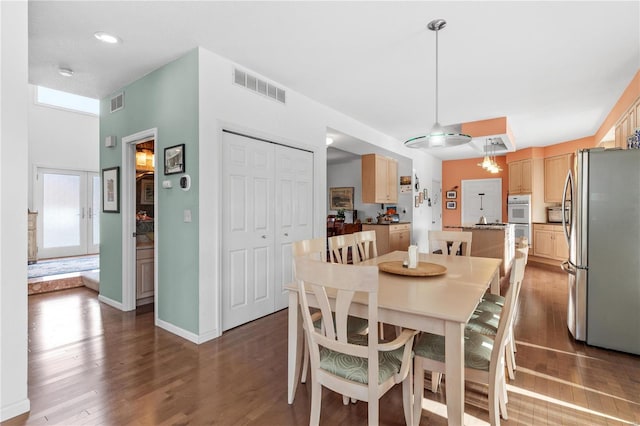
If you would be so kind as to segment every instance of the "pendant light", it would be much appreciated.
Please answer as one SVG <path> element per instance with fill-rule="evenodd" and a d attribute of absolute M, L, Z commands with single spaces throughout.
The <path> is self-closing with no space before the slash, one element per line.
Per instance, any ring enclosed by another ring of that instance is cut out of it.
<path fill-rule="evenodd" d="M 487 171 L 493 174 L 499 173 L 502 169 L 498 164 L 496 160 L 495 153 L 495 142 L 490 138 L 485 141 L 484 154 L 483 162 L 476 164 L 481 167 Z"/>
<path fill-rule="evenodd" d="M 404 146 L 412 148 L 433 148 L 452 147 L 462 145 L 471 141 L 471 136 L 464 134 L 451 131 L 442 127 L 439 122 L 438 117 L 438 32 L 446 26 L 446 21 L 443 19 L 436 19 L 428 23 L 428 29 L 434 31 L 436 35 L 435 40 L 436 49 L 435 74 L 435 122 L 429 134 L 412 138 L 404 142 Z"/>

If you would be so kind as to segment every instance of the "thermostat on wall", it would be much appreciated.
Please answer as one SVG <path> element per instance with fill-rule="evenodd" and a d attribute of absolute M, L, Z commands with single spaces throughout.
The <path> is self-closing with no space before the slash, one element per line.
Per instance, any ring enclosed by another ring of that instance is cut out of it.
<path fill-rule="evenodd" d="M 188 191 L 190 188 L 191 183 L 191 179 L 189 175 L 185 175 L 181 177 L 179 182 L 180 184 L 180 188 L 185 191 Z"/>

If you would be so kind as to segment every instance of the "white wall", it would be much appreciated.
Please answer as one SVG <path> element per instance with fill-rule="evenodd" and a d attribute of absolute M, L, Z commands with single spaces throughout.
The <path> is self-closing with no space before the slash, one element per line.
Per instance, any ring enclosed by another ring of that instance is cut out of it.
<path fill-rule="evenodd" d="M 26 283 L 27 269 L 27 149 L 28 46 L 27 1 L 1 1 L 0 6 L 0 220 L 0 316 L 0 422 L 30 410 L 30 404 L 27 393 L 27 287 Z"/>
<path fill-rule="evenodd" d="M 99 172 L 99 117 L 67 110 L 35 104 L 36 87 L 30 84 L 29 89 L 28 116 L 29 134 L 29 208 L 33 210 L 35 205 L 34 194 L 34 178 L 37 167 Z"/>
<path fill-rule="evenodd" d="M 211 338 L 221 334 L 220 321 L 220 262 L 221 254 L 220 221 L 222 205 L 221 200 L 221 130 L 225 128 L 260 137 L 291 146 L 314 151 L 314 236 L 325 236 L 325 215 L 327 210 L 326 141 L 327 128 L 331 128 L 414 160 L 413 166 L 423 182 L 429 182 L 434 174 L 439 178 L 441 174 L 441 161 L 423 152 L 404 148 L 400 142 L 343 114 L 287 88 L 287 104 L 283 105 L 232 83 L 233 62 L 201 48 L 199 52 L 200 108 L 199 118 L 200 126 L 199 160 L 200 164 L 199 223 L 200 231 L 199 270 L 200 284 L 200 321 L 199 334 Z M 423 239 L 430 224 L 430 215 L 419 215 L 418 219 L 414 213 L 414 232 L 419 242 Z"/>

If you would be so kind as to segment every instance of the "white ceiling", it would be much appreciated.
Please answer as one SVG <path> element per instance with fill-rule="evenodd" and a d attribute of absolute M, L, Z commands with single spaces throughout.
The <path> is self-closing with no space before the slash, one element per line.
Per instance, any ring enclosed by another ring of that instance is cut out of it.
<path fill-rule="evenodd" d="M 640 66 L 640 1 L 433 2 L 366 2 L 318 2 L 106 1 L 29 1 L 29 82 L 90 97 L 103 98 L 199 45 L 402 141 L 428 131 L 434 123 L 435 53 L 435 33 L 426 29 L 426 24 L 434 18 L 446 18 L 448 26 L 439 33 L 439 111 L 440 121 L 444 125 L 507 116 L 518 148 L 549 145 L 594 134 Z M 122 45 L 108 47 L 92 37 L 95 31 L 106 31 L 122 37 Z M 434 154 L 442 158 L 477 157 L 478 150 L 453 149 Z M 69 79 L 56 73 L 59 66 L 72 68 L 76 74 Z"/>

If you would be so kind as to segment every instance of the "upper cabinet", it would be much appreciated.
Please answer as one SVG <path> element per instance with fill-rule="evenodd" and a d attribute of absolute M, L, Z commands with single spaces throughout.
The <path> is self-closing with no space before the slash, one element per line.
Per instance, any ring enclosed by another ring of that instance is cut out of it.
<path fill-rule="evenodd" d="M 544 201 L 547 203 L 558 203 L 562 202 L 564 184 L 567 174 L 571 167 L 571 162 L 574 154 L 565 154 L 557 156 L 545 158 L 544 163 L 544 172 L 545 176 L 544 181 Z"/>
<path fill-rule="evenodd" d="M 362 155 L 362 203 L 396 203 L 398 199 L 398 165 L 397 160 L 376 154 Z"/>
<path fill-rule="evenodd" d="M 532 172 L 532 159 L 527 159 L 509 163 L 509 195 L 526 194 L 530 194 L 532 191 L 532 183 L 533 179 Z"/>
<path fill-rule="evenodd" d="M 638 98 L 622 116 L 616 124 L 615 129 L 615 147 L 626 149 L 627 147 L 627 138 L 636 128 L 640 127 L 640 98 Z"/>

